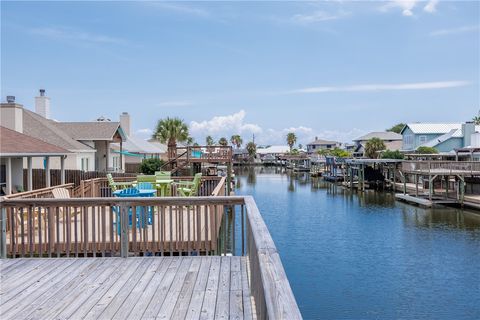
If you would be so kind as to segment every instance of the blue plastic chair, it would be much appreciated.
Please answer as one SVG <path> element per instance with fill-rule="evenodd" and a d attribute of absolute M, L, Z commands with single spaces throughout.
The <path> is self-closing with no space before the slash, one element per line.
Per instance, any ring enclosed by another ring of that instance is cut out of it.
<path fill-rule="evenodd" d="M 137 207 L 136 210 L 137 215 L 136 220 L 136 224 L 137 228 L 145 228 L 146 226 L 145 220 L 149 220 L 146 222 L 151 225 L 151 214 L 149 209 L 149 217 L 146 219 L 144 219 L 145 213 L 143 207 Z M 119 197 L 139 197 L 139 189 L 135 188 L 128 188 L 120 191 L 117 195 Z M 120 207 L 116 206 L 111 208 L 116 214 L 116 221 L 115 223 L 117 227 L 117 233 L 119 234 L 121 233 L 120 216 Z M 132 226 L 133 220 L 132 208 L 130 206 L 128 210 L 129 224 L 129 228 L 133 227 Z M 147 189 L 148 186 L 144 188 Z"/>
<path fill-rule="evenodd" d="M 137 191 L 139 190 L 154 189 L 153 184 L 148 182 L 139 182 L 137 186 L 138 190 Z"/>

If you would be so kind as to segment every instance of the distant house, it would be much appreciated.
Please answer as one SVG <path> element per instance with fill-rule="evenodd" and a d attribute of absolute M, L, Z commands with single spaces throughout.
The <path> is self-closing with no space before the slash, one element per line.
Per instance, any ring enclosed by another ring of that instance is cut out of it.
<path fill-rule="evenodd" d="M 65 169 L 71 169 L 89 171 L 122 171 L 124 167 L 124 161 L 120 155 L 112 153 L 112 144 L 117 143 L 121 144 L 127 139 L 119 122 L 102 121 L 80 122 L 59 122 L 47 118 L 49 114 L 49 98 L 45 96 L 45 90 L 40 90 L 40 96 L 35 98 L 35 112 L 26 109 L 20 104 L 15 103 L 14 97 L 9 97 L 8 102 L 0 104 L 0 124 L 7 128 L 67 150 L 69 153 L 64 160 Z M 33 168 L 45 169 L 45 160 L 37 157 L 32 159 Z M 52 158 L 50 164 L 51 169 L 60 169 L 61 165 L 59 158 Z M 25 159 L 24 167 L 28 166 Z"/>
<path fill-rule="evenodd" d="M 286 154 L 290 152 L 290 148 L 289 146 L 275 145 L 274 146 L 262 147 L 257 147 L 256 153 L 262 158 L 267 155 L 278 156 Z"/>
<path fill-rule="evenodd" d="M 443 153 L 452 153 L 456 149 L 467 147 L 471 146 L 472 141 L 472 137 L 476 132 L 480 132 L 480 126 L 476 125 L 472 122 L 468 122 L 464 123 L 411 123 L 406 125 L 401 132 L 403 138 L 402 151 L 409 152 L 414 152 L 419 146 L 432 147 Z"/>
<path fill-rule="evenodd" d="M 353 157 L 363 157 L 365 150 L 365 146 L 368 141 L 373 138 L 377 138 L 383 141 L 387 150 L 400 150 L 402 147 L 402 135 L 394 132 L 388 132 L 371 132 L 367 134 L 357 138 L 353 140 L 355 145 L 353 152 Z"/>
<path fill-rule="evenodd" d="M 339 142 L 328 140 L 319 139 L 318 137 L 315 137 L 315 140 L 307 144 L 307 152 L 308 154 L 312 154 L 318 151 L 319 150 L 330 150 L 341 146 L 341 143 Z"/>

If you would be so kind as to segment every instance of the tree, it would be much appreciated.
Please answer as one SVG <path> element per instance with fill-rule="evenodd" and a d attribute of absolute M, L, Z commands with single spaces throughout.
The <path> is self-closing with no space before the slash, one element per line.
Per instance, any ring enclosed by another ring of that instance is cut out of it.
<path fill-rule="evenodd" d="M 186 143 L 189 147 L 190 146 L 195 144 L 194 138 L 192 137 L 188 137 L 186 141 Z"/>
<path fill-rule="evenodd" d="M 208 146 L 212 146 L 214 144 L 214 140 L 210 135 L 206 137 L 206 143 Z"/>
<path fill-rule="evenodd" d="M 157 139 L 163 143 L 167 143 L 168 149 L 168 153 L 169 159 L 176 158 L 176 150 L 177 142 L 185 142 L 189 139 L 189 134 L 188 127 L 182 119 L 178 118 L 171 118 L 167 117 L 167 118 L 159 120 L 153 135 L 153 138 Z"/>
<path fill-rule="evenodd" d="M 397 124 L 386 130 L 386 131 L 391 132 L 400 133 L 405 126 L 407 124 L 403 123 L 399 123 Z"/>
<path fill-rule="evenodd" d="M 340 158 L 347 158 L 351 157 L 351 156 L 350 152 L 347 151 L 339 148 L 337 147 L 333 148 L 335 149 L 330 150 L 330 154 L 333 156 Z"/>
<path fill-rule="evenodd" d="M 376 137 L 374 137 L 367 141 L 365 145 L 365 155 L 369 158 L 374 159 L 378 158 L 378 151 L 385 150 L 385 146 L 384 142 L 380 139 Z"/>
<path fill-rule="evenodd" d="M 480 110 L 478 114 L 478 115 L 473 117 L 472 119 L 475 125 L 480 125 Z"/>
<path fill-rule="evenodd" d="M 233 146 L 236 146 L 237 149 L 239 149 L 243 143 L 243 141 L 240 135 L 236 134 L 234 135 L 232 135 L 230 141 Z"/>
<path fill-rule="evenodd" d="M 150 158 L 146 159 L 143 159 L 141 164 L 140 165 L 140 172 L 147 175 L 151 175 L 155 174 L 155 171 L 160 171 L 161 168 L 164 163 L 161 159 L 157 158 Z"/>
<path fill-rule="evenodd" d="M 432 147 L 422 146 L 421 146 L 417 148 L 416 151 L 417 154 L 438 154 L 438 150 Z"/>
<path fill-rule="evenodd" d="M 295 133 L 291 132 L 289 132 L 286 137 L 287 144 L 289 145 L 291 151 L 293 147 L 297 140 Z"/>
<path fill-rule="evenodd" d="M 220 138 L 218 142 L 219 144 L 219 145 L 223 146 L 227 146 L 228 145 L 228 141 L 225 137 L 221 137 L 223 138 Z"/>
<path fill-rule="evenodd" d="M 256 145 L 254 142 L 249 142 L 246 146 L 247 151 L 251 159 L 255 158 L 257 146 Z"/>
<path fill-rule="evenodd" d="M 386 150 L 382 153 L 381 158 L 384 159 L 404 159 L 404 154 L 402 153 L 398 150 L 393 150 L 395 151 L 390 150 Z"/>
<path fill-rule="evenodd" d="M 299 149 L 303 149 L 303 145 L 301 144 L 299 144 L 298 147 Z"/>

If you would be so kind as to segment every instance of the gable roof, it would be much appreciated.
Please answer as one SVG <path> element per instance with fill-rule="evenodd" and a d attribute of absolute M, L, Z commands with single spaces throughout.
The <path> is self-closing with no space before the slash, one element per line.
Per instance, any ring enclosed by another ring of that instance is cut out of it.
<path fill-rule="evenodd" d="M 462 129 L 462 123 L 409 123 L 401 130 L 402 135 L 404 131 L 407 127 L 415 134 L 444 134 L 449 132 L 454 129 Z"/>
<path fill-rule="evenodd" d="M 2 156 L 22 156 L 35 155 L 39 156 L 56 155 L 64 155 L 70 153 L 69 151 L 65 149 L 30 136 L 7 128 L 0 125 L 0 152 Z"/>
<path fill-rule="evenodd" d="M 307 144 L 308 145 L 332 145 L 340 143 L 336 141 L 335 141 L 319 139 L 317 139 Z"/>
<path fill-rule="evenodd" d="M 45 142 L 65 149 L 73 152 L 77 151 L 90 152 L 96 151 L 93 148 L 75 140 L 62 130 L 56 126 L 56 122 L 45 118 L 27 109 L 23 109 L 23 134 L 34 137 Z"/>
<path fill-rule="evenodd" d="M 382 140 L 402 140 L 402 135 L 394 132 L 383 131 L 385 132 L 371 132 L 364 135 L 353 140 L 354 141 L 364 141 L 369 140 L 372 138 L 378 138 Z"/>
<path fill-rule="evenodd" d="M 104 140 L 109 141 L 113 140 L 115 135 L 118 131 L 122 137 L 125 142 L 126 137 L 121 128 L 119 122 L 101 121 L 94 121 L 92 122 L 56 122 L 55 125 L 59 128 L 64 131 L 72 138 L 76 140 Z"/>
<path fill-rule="evenodd" d="M 138 138 L 134 136 L 128 136 L 126 141 L 124 142 L 123 143 L 122 148 L 126 151 L 133 153 L 146 154 L 161 154 L 166 152 L 167 151 L 163 149 L 165 148 L 160 148 L 155 145 L 154 144 L 140 138 Z M 117 145 L 119 144 L 114 144 Z"/>

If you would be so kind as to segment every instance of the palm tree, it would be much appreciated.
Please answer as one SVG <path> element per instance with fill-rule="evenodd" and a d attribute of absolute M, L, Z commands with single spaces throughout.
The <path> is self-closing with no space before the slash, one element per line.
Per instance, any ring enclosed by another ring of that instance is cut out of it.
<path fill-rule="evenodd" d="M 367 141 L 365 145 L 365 154 L 368 158 L 375 159 L 379 157 L 378 151 L 385 150 L 386 148 L 385 144 L 384 143 L 381 139 L 374 137 Z"/>
<path fill-rule="evenodd" d="M 238 150 L 241 146 L 243 142 L 243 141 L 240 135 L 236 134 L 234 135 L 232 135 L 230 140 L 231 144 L 237 147 Z"/>
<path fill-rule="evenodd" d="M 292 149 L 297 140 L 295 133 L 291 132 L 289 133 L 288 133 L 286 137 L 287 143 L 289 145 L 290 149 L 291 152 L 292 150 Z"/>
<path fill-rule="evenodd" d="M 208 146 L 212 146 L 214 144 L 214 140 L 210 135 L 206 137 L 206 143 Z"/>
<path fill-rule="evenodd" d="M 253 142 L 249 142 L 246 146 L 247 151 L 251 159 L 253 159 L 255 157 L 257 145 Z"/>
<path fill-rule="evenodd" d="M 480 125 L 480 110 L 478 114 L 478 115 L 472 118 L 473 121 L 475 125 Z"/>
<path fill-rule="evenodd" d="M 167 143 L 168 149 L 168 154 L 170 160 L 176 157 L 176 150 L 177 142 L 186 142 L 189 137 L 188 127 L 182 119 L 178 118 L 172 118 L 168 117 L 158 121 L 156 128 L 153 134 L 153 137 L 163 143 Z"/>
<path fill-rule="evenodd" d="M 219 144 L 219 145 L 223 146 L 227 146 L 228 145 L 228 141 L 225 137 L 221 137 L 223 138 L 220 138 L 218 142 Z"/>

